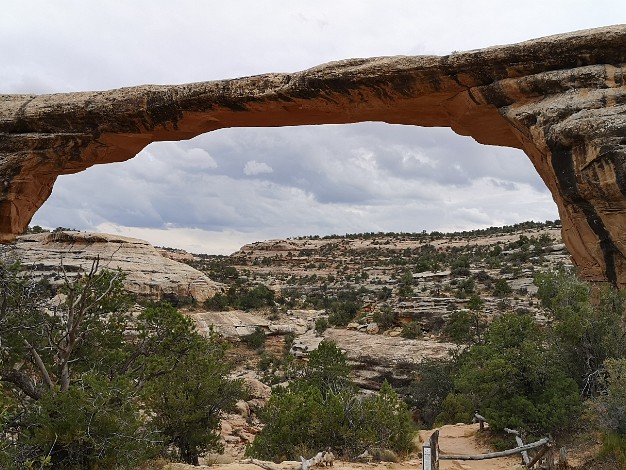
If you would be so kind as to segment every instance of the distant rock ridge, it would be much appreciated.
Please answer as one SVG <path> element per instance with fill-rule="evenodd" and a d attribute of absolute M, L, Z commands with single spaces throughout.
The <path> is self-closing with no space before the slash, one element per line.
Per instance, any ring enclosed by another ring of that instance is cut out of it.
<path fill-rule="evenodd" d="M 19 259 L 37 277 L 47 277 L 52 283 L 62 281 L 59 271 L 61 263 L 70 275 L 89 270 L 94 260 L 99 259 L 100 267 L 114 270 L 120 268 L 126 275 L 124 285 L 129 292 L 156 300 L 189 301 L 203 302 L 222 289 L 222 285 L 211 280 L 203 273 L 185 264 L 164 257 L 151 245 L 143 240 L 100 233 L 64 231 L 58 232 L 26 235 L 18 237 L 14 245 L 2 255 L 6 259 Z"/>
<path fill-rule="evenodd" d="M 541 38 L 517 44 L 438 56 L 402 56 L 344 60 L 289 74 L 269 74 L 243 78 L 172 86 L 142 86 L 105 91 L 42 95 L 0 95 L 0 240 L 9 241 L 24 230 L 37 209 L 47 200 L 58 175 L 79 172 L 93 165 L 128 160 L 152 141 L 188 139 L 217 129 L 233 127 L 285 126 L 376 121 L 406 125 L 451 127 L 458 134 L 470 136 L 480 143 L 520 148 L 527 154 L 558 204 L 564 240 L 582 277 L 595 281 L 606 281 L 626 287 L 626 61 L 626 26 L 620 25 Z"/>

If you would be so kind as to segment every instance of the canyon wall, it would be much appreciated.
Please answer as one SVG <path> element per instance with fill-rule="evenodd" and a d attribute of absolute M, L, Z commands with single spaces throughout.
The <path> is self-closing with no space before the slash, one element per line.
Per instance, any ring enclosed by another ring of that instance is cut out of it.
<path fill-rule="evenodd" d="M 626 287 L 626 26 L 620 25 L 538 39 L 517 44 L 440 56 L 403 56 L 344 60 L 289 74 L 271 74 L 235 79 L 170 86 L 142 86 L 106 91 L 42 95 L 0 95 L 0 240 L 7 242 L 23 231 L 36 211 L 49 196 L 57 176 L 81 171 L 93 165 L 128 160 L 153 141 L 186 139 L 221 128 L 285 126 L 373 121 L 420 126 L 446 126 L 483 144 L 517 147 L 526 153 L 556 200 L 563 226 L 563 238 L 582 277 Z"/>

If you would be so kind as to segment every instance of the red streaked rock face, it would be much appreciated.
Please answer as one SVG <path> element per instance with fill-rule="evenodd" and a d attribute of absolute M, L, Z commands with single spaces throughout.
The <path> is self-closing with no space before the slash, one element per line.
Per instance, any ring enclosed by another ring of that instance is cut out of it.
<path fill-rule="evenodd" d="M 565 242 L 582 277 L 626 287 L 626 26 L 612 26 L 445 56 L 388 57 L 339 61 L 292 74 L 269 74 L 245 78 L 171 86 L 142 86 L 108 91 L 42 95 L 1 95 L 0 105 L 0 240 L 9 242 L 25 229 L 35 212 L 49 196 L 57 175 L 79 172 L 95 164 L 118 162 L 130 159 L 153 140 L 184 140 L 219 128 L 344 123 L 372 121 L 421 126 L 446 126 L 483 144 L 517 147 L 525 151 L 551 192 L 559 208 Z"/>

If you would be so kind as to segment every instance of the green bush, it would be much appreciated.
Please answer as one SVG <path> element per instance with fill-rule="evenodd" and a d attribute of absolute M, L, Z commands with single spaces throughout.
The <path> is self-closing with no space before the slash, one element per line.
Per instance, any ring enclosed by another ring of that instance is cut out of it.
<path fill-rule="evenodd" d="M 260 371 L 265 372 L 271 371 L 271 370 L 276 368 L 280 363 L 280 359 L 270 353 L 262 353 L 257 367 Z"/>
<path fill-rule="evenodd" d="M 248 310 L 265 306 L 270 306 L 274 305 L 275 299 L 275 295 L 273 291 L 264 285 L 259 285 L 249 290 L 245 290 L 241 292 L 240 297 L 236 303 L 236 306 L 244 310 Z"/>
<path fill-rule="evenodd" d="M 377 447 L 374 447 L 370 449 L 370 454 L 373 460 L 379 462 L 397 462 L 399 459 L 397 454 L 393 451 L 389 449 Z"/>
<path fill-rule="evenodd" d="M 348 368 L 345 355 L 333 343 L 323 341 L 317 351 L 311 353 L 308 364 L 300 371 L 299 377 L 291 382 L 289 386 L 276 388 L 267 404 L 260 414 L 264 427 L 247 450 L 247 454 L 259 458 L 277 461 L 296 460 L 305 452 L 314 453 L 330 446 L 340 455 L 354 457 L 368 448 L 377 447 L 389 449 L 395 452 L 405 453 L 411 450 L 414 427 L 406 405 L 386 382 L 376 396 L 361 397 L 347 379 Z"/>
<path fill-rule="evenodd" d="M 242 337 L 242 341 L 251 349 L 261 349 L 265 344 L 266 339 L 266 335 L 264 331 L 261 327 L 256 327 L 254 331 L 251 333 Z"/>
<path fill-rule="evenodd" d="M 383 286 L 377 295 L 377 299 L 382 301 L 386 301 L 390 299 L 392 295 L 392 291 L 389 287 L 385 286 Z"/>
<path fill-rule="evenodd" d="M 455 311 L 450 314 L 450 318 L 443 328 L 443 335 L 457 344 L 466 344 L 472 342 L 474 336 L 473 329 L 476 322 L 475 320 L 476 314 L 465 310 L 458 310 L 460 311 Z"/>
<path fill-rule="evenodd" d="M 354 319 L 359 309 L 359 304 L 353 301 L 347 300 L 349 301 L 336 301 L 332 303 L 329 309 L 329 313 L 328 322 L 334 326 L 345 326 Z"/>
<path fill-rule="evenodd" d="M 449 394 L 453 391 L 454 387 L 453 379 L 458 370 L 458 360 L 452 357 L 448 359 L 426 359 L 419 363 L 416 369 L 415 374 L 416 378 L 403 392 L 409 405 L 418 411 L 420 422 L 427 428 L 432 428 L 437 417 L 443 411 L 443 402 Z"/>
<path fill-rule="evenodd" d="M 596 291 L 596 302 L 592 304 L 590 285 L 577 279 L 571 271 L 562 269 L 551 273 L 540 273 L 536 275 L 535 282 L 539 288 L 537 294 L 553 321 L 554 345 L 558 352 L 560 361 L 564 363 L 581 389 L 585 397 L 597 396 L 604 388 L 601 382 L 605 361 L 612 358 L 626 358 L 626 337 L 622 321 L 626 291 L 620 291 L 604 286 Z"/>
<path fill-rule="evenodd" d="M 466 298 L 474 293 L 475 286 L 475 282 L 473 278 L 469 277 L 462 280 L 457 284 L 456 297 L 459 298 Z"/>
<path fill-rule="evenodd" d="M 512 289 L 511 288 L 505 279 L 499 278 L 494 284 L 493 292 L 496 297 L 502 298 L 506 297 L 512 293 Z"/>
<path fill-rule="evenodd" d="M 301 371 L 301 380 L 307 384 L 314 386 L 325 394 L 329 391 L 343 389 L 349 386 L 348 376 L 350 369 L 347 363 L 347 356 L 334 342 L 325 340 L 319 344 L 317 349 L 311 352 L 309 355 L 308 361 Z"/>
<path fill-rule="evenodd" d="M 139 343 L 144 354 L 139 356 L 137 363 L 129 362 L 140 374 L 134 380 L 145 385 L 138 390 L 138 399 L 150 417 L 150 426 L 160 435 L 162 451 L 183 462 L 197 465 L 199 457 L 204 451 L 218 452 L 222 450 L 219 435 L 220 418 L 223 412 L 231 411 L 236 401 L 246 397 L 242 382 L 228 378 L 233 366 L 225 357 L 228 345 L 212 332 L 207 339 L 196 331 L 193 321 L 167 305 L 147 309 L 140 314 L 136 325 Z"/>
<path fill-rule="evenodd" d="M 310 448 L 327 448 L 323 445 L 319 447 L 320 443 L 315 441 L 324 438 L 322 425 L 328 418 L 328 414 L 332 415 L 336 423 L 341 419 L 341 409 L 336 407 L 336 400 L 325 402 L 320 390 L 313 387 L 302 387 L 297 390 L 293 386 L 288 389 L 279 387 L 274 390 L 268 403 L 259 413 L 260 420 L 265 423 L 265 427 L 256 437 L 252 445 L 247 448 L 247 454 L 263 459 L 269 459 L 277 461 L 290 460 L 297 460 L 299 456 L 294 455 L 297 448 L 305 445 Z"/>
<path fill-rule="evenodd" d="M 319 388 L 302 382 L 297 382 L 285 389 L 280 388 L 275 391 L 265 408 L 259 414 L 265 426 L 248 449 L 247 454 L 258 458 L 276 461 L 289 460 L 299 460 L 301 449 L 308 449 L 313 453 L 331 446 L 338 455 L 344 455 L 350 458 L 362 453 L 364 449 L 378 447 L 405 454 L 412 449 L 412 436 L 415 429 L 406 405 L 386 382 L 377 396 L 364 398 L 359 396 L 354 389 L 347 388 L 323 394 Z"/>
<path fill-rule="evenodd" d="M 626 468 L 626 359 L 610 359 L 605 362 L 607 376 L 605 382 L 606 391 L 592 402 L 595 421 L 599 424 L 599 428 L 603 431 L 602 440 L 602 445 L 599 455 L 600 460 L 613 463 L 616 468 Z"/>
<path fill-rule="evenodd" d="M 112 468 L 132 468 L 155 453 L 174 453 L 174 457 L 189 463 L 196 463 L 201 452 L 219 450 L 219 416 L 244 394 L 240 382 L 228 379 L 232 365 L 225 359 L 225 344 L 212 334 L 208 339 L 198 334 L 191 319 L 182 315 L 170 305 L 150 306 L 134 318 L 127 314 L 129 301 L 123 290 L 121 273 L 97 269 L 97 260 L 91 270 L 73 281 L 67 281 L 59 290 L 65 294 L 65 302 L 51 305 L 45 291 L 37 289 L 37 284 L 15 266 L 0 265 L 0 302 L 3 306 L 0 333 L 2 352 L 0 367 L 0 467 L 9 469 L 52 464 L 55 469 Z"/>
<path fill-rule="evenodd" d="M 481 311 L 484 307 L 484 302 L 478 294 L 472 294 L 468 302 L 467 307 L 469 309 L 476 312 Z"/>
<path fill-rule="evenodd" d="M 536 436 L 563 430 L 570 424 L 580 411 L 581 405 L 579 390 L 574 380 L 559 366 L 558 357 L 550 348 L 546 337 L 530 317 L 513 314 L 505 314 L 493 322 L 486 331 L 484 344 L 476 344 L 461 356 L 459 373 L 454 382 L 454 392 L 444 400 L 441 420 L 458 419 L 459 415 L 471 416 L 472 410 L 479 410 L 487 419 L 493 429 L 501 430 L 505 427 L 520 429 Z"/>
<path fill-rule="evenodd" d="M 376 396 L 359 399 L 359 406 L 353 420 L 356 424 L 356 429 L 353 430 L 355 437 L 349 436 L 349 445 L 346 453 L 350 456 L 354 456 L 363 449 L 378 447 L 391 450 L 397 453 L 406 454 L 411 451 L 413 446 L 412 442 L 413 434 L 417 429 L 408 410 L 406 403 L 402 400 L 389 384 L 385 381 Z"/>
<path fill-rule="evenodd" d="M 488 273 L 483 270 L 480 270 L 475 276 L 477 281 L 484 284 L 491 282 L 491 277 Z"/>
<path fill-rule="evenodd" d="M 626 435 L 613 433 L 607 433 L 602 436 L 602 446 L 598 457 L 603 461 L 606 461 L 614 464 L 616 469 L 617 468 L 621 469 L 626 468 Z"/>
<path fill-rule="evenodd" d="M 417 322 L 413 321 L 403 326 L 401 333 L 401 336 L 408 339 L 413 339 L 418 338 L 421 334 L 421 327 Z"/>
<path fill-rule="evenodd" d="M 397 319 L 397 313 L 389 305 L 385 304 L 378 310 L 374 312 L 373 317 L 373 321 L 377 323 L 377 324 L 381 330 L 385 330 L 391 328 L 395 323 Z"/>
<path fill-rule="evenodd" d="M 470 266 L 470 261 L 468 257 L 469 256 L 463 255 L 458 258 L 452 262 L 450 266 L 453 273 L 454 275 L 455 270 L 462 269 L 464 269 L 469 270 Z"/>
<path fill-rule="evenodd" d="M 225 294 L 221 293 L 216 293 L 214 296 L 206 300 L 204 303 L 204 307 L 212 311 L 225 311 L 229 305 L 229 299 Z"/>
<path fill-rule="evenodd" d="M 320 317 L 316 319 L 315 324 L 315 331 L 318 335 L 322 335 L 325 330 L 329 327 L 329 323 L 327 318 L 323 317 Z"/>
<path fill-rule="evenodd" d="M 283 347 L 283 357 L 285 357 L 289 355 L 293 344 L 296 338 L 296 334 L 294 332 L 290 332 L 285 334 L 283 340 L 284 340 Z"/>
<path fill-rule="evenodd" d="M 413 285 L 414 281 L 412 272 L 410 270 L 406 270 L 401 277 L 399 281 L 398 295 L 400 299 L 405 299 L 411 297 L 413 294 Z"/>
<path fill-rule="evenodd" d="M 626 436 L 626 359 L 609 359 L 605 361 L 605 366 L 607 374 L 606 383 L 606 390 L 604 394 L 599 397 L 604 409 L 604 428 L 612 432 Z"/>
<path fill-rule="evenodd" d="M 471 422 L 474 413 L 476 404 L 472 397 L 466 394 L 460 393 L 449 393 L 444 399 L 441 405 L 441 413 L 435 418 L 435 426 L 439 426 L 447 423 L 451 424 L 456 423 L 467 423 Z"/>
<path fill-rule="evenodd" d="M 275 295 L 273 291 L 264 285 L 258 285 L 252 288 L 248 288 L 237 283 L 230 286 L 226 293 L 218 293 L 205 301 L 204 306 L 213 311 L 222 311 L 226 310 L 230 307 L 245 310 L 255 309 L 267 306 L 274 306 L 276 301 Z"/>
<path fill-rule="evenodd" d="M 157 443 L 160 439 L 157 432 L 149 433 L 145 416 L 140 413 L 139 405 L 133 397 L 135 391 L 132 382 L 122 379 L 110 381 L 105 377 L 93 374 L 86 374 L 82 378 L 81 382 L 64 393 L 47 393 L 37 402 L 37 406 L 29 407 L 21 422 L 25 431 L 21 444 L 31 448 L 35 455 L 49 455 L 56 468 L 114 468 L 123 465 L 130 467 L 156 454 L 157 447 L 148 444 L 152 442 Z M 118 457 L 124 455 L 123 461 Z"/>

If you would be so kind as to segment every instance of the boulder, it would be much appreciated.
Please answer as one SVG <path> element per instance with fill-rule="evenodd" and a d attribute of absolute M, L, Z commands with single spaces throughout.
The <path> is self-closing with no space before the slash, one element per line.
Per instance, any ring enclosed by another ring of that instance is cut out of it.
<path fill-rule="evenodd" d="M 259 380 L 253 377 L 249 376 L 244 376 L 243 380 L 248 392 L 250 398 L 255 399 L 268 400 L 271 395 L 271 388 L 263 383 Z"/>

